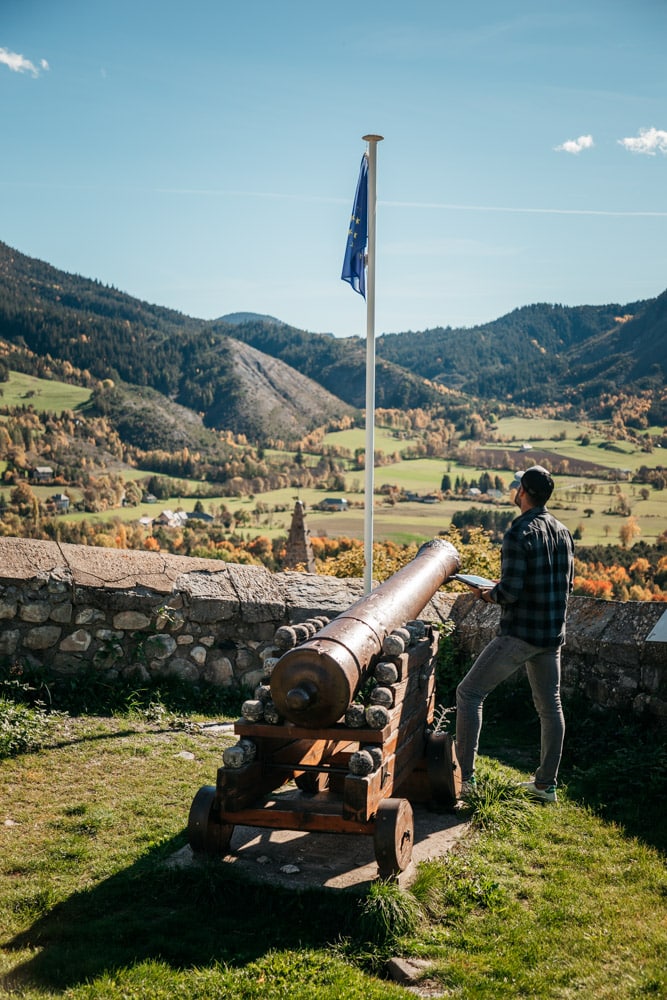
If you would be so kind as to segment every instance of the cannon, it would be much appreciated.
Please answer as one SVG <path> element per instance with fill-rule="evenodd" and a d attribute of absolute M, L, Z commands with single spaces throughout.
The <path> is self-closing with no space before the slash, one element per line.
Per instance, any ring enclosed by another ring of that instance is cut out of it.
<path fill-rule="evenodd" d="M 328 726 L 343 716 L 374 658 L 381 652 L 385 637 L 404 622 L 416 618 L 441 584 L 459 569 L 459 558 L 455 547 L 443 539 L 434 539 L 421 547 L 415 558 L 367 596 L 362 598 L 318 632 L 316 636 L 284 654 L 272 674 L 270 686 L 273 700 L 280 714 L 290 721 L 308 727 Z"/>
<path fill-rule="evenodd" d="M 395 877 L 409 865 L 414 839 L 413 802 L 432 802 L 451 807 L 460 795 L 460 775 L 453 742 L 448 733 L 434 731 L 437 630 L 417 618 L 432 596 L 459 568 L 458 552 L 450 543 L 436 538 L 422 546 L 414 560 L 331 622 L 320 620 L 277 631 L 275 639 L 284 645 L 286 633 L 294 644 L 277 659 L 266 682 L 244 706 L 243 717 L 233 725 L 238 744 L 225 750 L 215 786 L 205 784 L 193 798 L 188 821 L 188 838 L 194 853 L 222 856 L 228 853 L 234 826 L 363 834 L 372 835 L 380 877 Z M 289 781 L 296 783 L 296 798 L 273 794 Z"/>

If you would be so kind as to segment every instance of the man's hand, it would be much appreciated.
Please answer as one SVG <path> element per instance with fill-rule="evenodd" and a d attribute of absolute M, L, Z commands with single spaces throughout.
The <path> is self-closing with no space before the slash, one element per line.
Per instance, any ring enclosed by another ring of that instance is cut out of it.
<path fill-rule="evenodd" d="M 471 588 L 476 598 L 481 600 L 485 603 L 494 603 L 490 598 L 491 589 L 485 588 Z"/>

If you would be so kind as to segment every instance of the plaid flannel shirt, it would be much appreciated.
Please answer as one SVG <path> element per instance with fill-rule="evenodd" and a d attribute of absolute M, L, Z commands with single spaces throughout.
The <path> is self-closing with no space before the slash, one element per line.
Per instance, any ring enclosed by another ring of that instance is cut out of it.
<path fill-rule="evenodd" d="M 540 648 L 559 647 L 565 640 L 565 622 L 568 599 L 573 583 L 573 541 L 569 530 L 542 506 L 532 508 L 514 519 L 503 538 L 501 564 L 501 579 L 491 592 L 491 600 L 501 606 L 500 634 L 514 636 Z"/>

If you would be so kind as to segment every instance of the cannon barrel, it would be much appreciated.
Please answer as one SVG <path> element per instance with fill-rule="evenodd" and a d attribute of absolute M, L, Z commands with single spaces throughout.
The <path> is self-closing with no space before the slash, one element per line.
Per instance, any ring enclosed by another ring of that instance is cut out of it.
<path fill-rule="evenodd" d="M 439 538 L 423 544 L 413 560 L 368 595 L 360 599 L 311 638 L 285 653 L 274 667 L 270 682 L 272 700 L 281 716 L 308 729 L 333 725 L 344 715 L 374 657 L 380 654 L 385 637 L 405 622 L 416 618 L 441 585 L 458 570 L 460 562 L 458 552 L 451 543 Z"/>

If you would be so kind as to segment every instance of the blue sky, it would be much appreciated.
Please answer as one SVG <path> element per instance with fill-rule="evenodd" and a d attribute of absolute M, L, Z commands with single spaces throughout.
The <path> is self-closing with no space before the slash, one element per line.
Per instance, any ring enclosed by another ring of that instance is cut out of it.
<path fill-rule="evenodd" d="M 347 228 L 366 132 L 383 134 L 378 157 L 376 333 L 474 325 L 530 303 L 595 304 L 650 298 L 667 289 L 667 4 L 662 0 L 467 0 L 368 0 L 364 3 L 291 0 L 3 0 L 0 15 L 0 239 L 22 252 L 159 304 L 205 319 L 243 310 L 270 314 L 301 328 L 344 336 L 366 332 L 365 301 L 340 279 Z"/>

